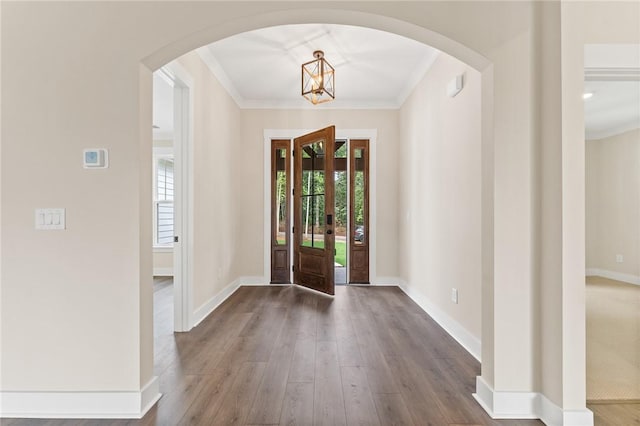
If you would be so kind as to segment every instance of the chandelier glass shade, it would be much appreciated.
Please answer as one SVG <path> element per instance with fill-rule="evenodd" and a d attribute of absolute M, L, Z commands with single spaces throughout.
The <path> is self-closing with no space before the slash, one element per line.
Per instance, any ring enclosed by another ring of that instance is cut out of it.
<path fill-rule="evenodd" d="M 324 53 L 318 50 L 314 52 L 315 60 L 302 64 L 302 96 L 314 105 L 330 101 L 335 99 L 335 70 L 324 58 Z"/>

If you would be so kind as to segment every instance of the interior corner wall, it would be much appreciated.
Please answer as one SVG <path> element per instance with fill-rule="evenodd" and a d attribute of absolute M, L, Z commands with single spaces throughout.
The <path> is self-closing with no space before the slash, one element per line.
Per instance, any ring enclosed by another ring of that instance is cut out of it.
<path fill-rule="evenodd" d="M 411 94 L 400 111 L 399 171 L 400 175 L 398 208 L 399 214 L 399 261 L 400 275 L 409 292 L 416 292 L 437 308 L 459 324 L 479 341 L 481 337 L 481 146 L 481 74 L 454 58 L 445 54 L 440 54 L 426 75 Z M 452 98 L 447 95 L 447 84 L 459 74 L 464 74 L 464 87 L 458 95 Z M 452 287 L 458 290 L 458 305 L 451 301 Z"/>
<path fill-rule="evenodd" d="M 598 140 L 586 140 L 586 233 L 587 271 L 592 270 L 596 276 L 602 272 L 640 280 L 640 129 L 636 129 Z M 623 262 L 616 261 L 617 255 L 623 255 Z"/>
<path fill-rule="evenodd" d="M 264 141 L 264 129 L 306 129 L 313 130 L 335 125 L 337 134 L 342 129 L 377 129 L 376 150 L 377 154 L 376 169 L 376 246 L 376 274 L 380 277 L 397 277 L 397 221 L 397 158 L 399 146 L 398 121 L 398 110 L 349 110 L 327 109 L 272 110 L 266 109 L 242 110 L 242 140 L 238 147 L 238 157 L 241 162 L 242 174 L 238 176 L 236 199 L 241 203 L 238 213 L 239 222 L 243 225 L 236 230 L 239 240 L 243 241 L 242 256 L 237 257 L 238 262 L 237 269 L 242 271 L 242 276 L 263 276 L 264 254 L 263 244 L 264 226 L 263 210 L 264 196 L 263 158 L 265 152 Z"/>
<path fill-rule="evenodd" d="M 194 311 L 204 306 L 238 278 L 238 272 L 234 267 L 233 259 L 238 258 L 245 259 L 235 232 L 239 225 L 238 193 L 244 191 L 238 184 L 246 174 L 246 168 L 235 166 L 237 155 L 234 147 L 240 144 L 241 125 L 241 111 L 196 52 L 192 51 L 176 60 L 193 78 L 193 176 L 193 273 L 192 292 Z"/>

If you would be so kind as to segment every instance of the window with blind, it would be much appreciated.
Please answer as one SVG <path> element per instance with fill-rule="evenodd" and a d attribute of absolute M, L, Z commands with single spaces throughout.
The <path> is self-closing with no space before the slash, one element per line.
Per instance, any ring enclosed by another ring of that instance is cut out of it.
<path fill-rule="evenodd" d="M 156 158 L 156 171 L 155 175 L 156 179 L 155 202 L 154 214 L 155 216 L 155 240 L 154 242 L 156 246 L 170 246 L 173 244 L 174 230 L 174 162 L 173 158 L 165 157 Z"/>

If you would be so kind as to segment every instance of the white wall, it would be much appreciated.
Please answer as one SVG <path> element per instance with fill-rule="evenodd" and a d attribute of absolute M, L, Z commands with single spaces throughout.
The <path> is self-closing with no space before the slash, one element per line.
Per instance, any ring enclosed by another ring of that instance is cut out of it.
<path fill-rule="evenodd" d="M 245 177 L 245 168 L 231 166 L 238 162 L 237 149 L 241 142 L 241 112 L 233 100 L 212 74 L 206 65 L 195 52 L 190 52 L 177 60 L 191 76 L 194 82 L 193 93 L 193 176 L 194 184 L 193 205 L 194 209 L 193 216 L 194 239 L 193 244 L 193 306 L 196 311 L 220 293 L 223 289 L 240 275 L 234 268 L 233 259 L 243 258 L 239 241 L 235 233 L 239 223 L 240 207 L 236 202 L 236 194 L 242 191 L 240 184 Z"/>
<path fill-rule="evenodd" d="M 163 250 L 154 249 L 153 256 L 153 272 L 154 276 L 173 276 L 173 249 Z"/>
<path fill-rule="evenodd" d="M 101 49 L 112 42 L 93 25 L 94 35 L 62 40 L 64 34 L 83 33 L 78 25 L 85 20 L 67 12 L 51 15 L 51 8 L 18 11 L 2 3 L 2 104 L 14 106 L 2 109 L 2 219 L 1 334 L 2 342 L 1 387 L 6 391 L 84 390 L 89 391 L 139 391 L 152 376 L 152 324 L 142 318 L 153 318 L 149 308 L 152 289 L 151 270 L 151 104 L 140 106 L 139 97 L 151 97 L 151 74 L 145 77 L 137 63 Z M 62 231 L 35 231 L 33 209 L 41 207 L 66 207 L 66 229 Z M 82 168 L 82 149 L 96 147 L 109 148 L 109 169 L 89 170 Z M 58 39 L 65 48 L 36 53 L 46 40 Z M 25 16 L 50 16 L 49 24 L 42 25 Z M 40 60 L 49 63 L 52 69 L 43 74 Z M 149 159 L 142 161 L 141 152 L 148 152 Z M 139 130 L 146 127 L 148 134 L 145 138 Z M 72 26 L 73 16 L 81 20 Z M 96 48 L 104 53 L 96 58 Z"/>
<path fill-rule="evenodd" d="M 478 72 L 454 58 L 442 53 L 400 110 L 399 169 L 399 246 L 398 254 L 401 278 L 409 292 L 417 293 L 458 323 L 479 342 L 481 335 L 481 181 L 480 76 Z M 447 97 L 446 86 L 455 76 L 464 74 L 464 88 L 455 98 Z M 458 289 L 459 304 L 454 304 L 451 300 L 452 287 Z"/>
<path fill-rule="evenodd" d="M 376 207 L 377 217 L 376 232 L 377 254 L 375 259 L 377 276 L 384 277 L 397 277 L 397 184 L 398 126 L 398 112 L 394 110 L 340 110 L 324 109 L 314 110 L 242 110 L 242 141 L 238 151 L 237 167 L 243 171 L 237 183 L 239 190 L 236 196 L 240 204 L 239 213 L 241 226 L 236 230 L 239 240 L 243 242 L 242 251 L 243 255 L 237 258 L 237 269 L 242 271 L 241 275 L 252 276 L 263 276 L 263 251 L 264 220 L 263 216 L 264 188 L 263 160 L 264 152 L 264 129 L 318 129 L 335 124 L 338 134 L 341 129 L 377 129 L 376 196 Z"/>
<path fill-rule="evenodd" d="M 592 270 L 597 275 L 603 272 L 617 274 L 640 282 L 640 128 L 600 140 L 590 140 L 586 142 L 586 211 L 587 271 Z M 623 262 L 619 263 L 615 260 L 618 254 L 623 255 Z"/>

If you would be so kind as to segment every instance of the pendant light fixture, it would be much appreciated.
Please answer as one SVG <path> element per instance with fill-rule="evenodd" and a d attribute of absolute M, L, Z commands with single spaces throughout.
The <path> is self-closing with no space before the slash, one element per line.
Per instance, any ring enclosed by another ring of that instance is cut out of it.
<path fill-rule="evenodd" d="M 302 65 L 302 96 L 314 105 L 330 101 L 335 99 L 335 72 L 333 67 L 325 60 L 323 51 L 317 50 L 312 54 L 316 59 Z"/>

